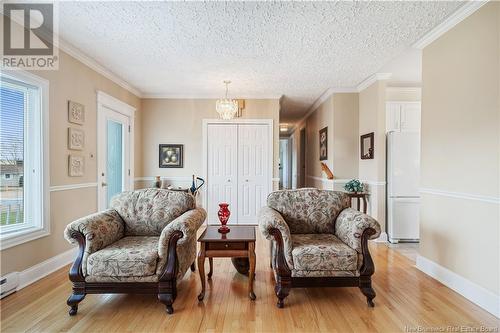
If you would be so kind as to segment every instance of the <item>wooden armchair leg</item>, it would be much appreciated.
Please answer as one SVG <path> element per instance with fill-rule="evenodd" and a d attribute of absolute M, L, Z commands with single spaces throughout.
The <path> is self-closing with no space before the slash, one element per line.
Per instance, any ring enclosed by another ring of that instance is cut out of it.
<path fill-rule="evenodd" d="M 276 293 L 276 297 L 278 297 L 278 303 L 276 303 L 276 306 L 281 309 L 285 306 L 285 299 L 288 295 L 290 292 L 290 287 L 285 284 L 284 285 L 282 281 L 278 282 L 277 282 L 275 288 L 274 286 L 274 290 Z"/>
<path fill-rule="evenodd" d="M 166 306 L 166 310 L 168 314 L 173 314 L 174 310 L 173 307 L 173 303 L 175 299 L 174 295 L 171 293 L 161 293 L 163 294 L 158 294 L 158 298 L 160 302 L 164 304 Z"/>
<path fill-rule="evenodd" d="M 195 263 L 194 260 L 190 267 L 191 271 L 194 272 L 196 268 L 195 265 Z"/>
<path fill-rule="evenodd" d="M 85 294 L 78 294 L 72 293 L 74 294 L 71 294 L 67 301 L 67 305 L 70 306 L 69 315 L 72 316 L 76 315 L 78 310 L 78 304 L 85 298 Z"/>
<path fill-rule="evenodd" d="M 291 284 L 291 279 L 288 278 L 278 277 L 278 281 L 276 283 L 275 288 L 275 292 L 278 299 L 277 306 L 279 308 L 283 308 L 284 306 L 284 299 L 289 295 Z"/>
<path fill-rule="evenodd" d="M 374 307 L 374 303 L 373 300 L 376 296 L 376 293 L 371 284 L 371 277 L 361 277 L 360 279 L 360 283 L 359 287 L 364 296 L 366 297 L 368 306 L 370 307 Z"/>

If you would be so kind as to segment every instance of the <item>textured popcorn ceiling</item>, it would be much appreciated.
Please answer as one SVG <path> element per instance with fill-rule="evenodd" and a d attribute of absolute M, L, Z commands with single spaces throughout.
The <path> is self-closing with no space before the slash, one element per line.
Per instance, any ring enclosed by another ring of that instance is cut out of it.
<path fill-rule="evenodd" d="M 461 6 L 462 2 L 238 2 L 60 2 L 60 33 L 61 37 L 137 88 L 145 95 L 159 95 L 175 97 L 218 97 L 224 94 L 223 80 L 231 79 L 230 93 L 233 97 L 264 98 L 283 96 L 283 117 L 290 122 L 300 118 L 318 97 L 329 88 L 353 87 L 380 69 Z"/>

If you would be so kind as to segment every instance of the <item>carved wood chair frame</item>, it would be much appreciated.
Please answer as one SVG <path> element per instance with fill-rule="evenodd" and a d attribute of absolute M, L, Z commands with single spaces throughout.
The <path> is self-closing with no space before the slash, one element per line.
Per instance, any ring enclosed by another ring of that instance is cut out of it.
<path fill-rule="evenodd" d="M 361 238 L 361 247 L 363 258 L 363 262 L 361 267 L 359 276 L 347 277 L 292 277 L 290 268 L 288 266 L 285 257 L 284 242 L 280 231 L 276 228 L 272 228 L 268 231 L 274 238 L 276 242 L 276 257 L 271 256 L 271 266 L 274 270 L 276 279 L 275 292 L 278 299 L 277 305 L 280 309 L 284 307 L 284 300 L 289 294 L 291 288 L 318 287 L 359 287 L 361 291 L 366 297 L 368 306 L 373 307 L 374 305 L 373 300 L 376 294 L 371 284 L 371 277 L 375 271 L 374 264 L 369 251 L 368 240 L 372 235 L 377 234 L 374 228 L 368 228 L 363 231 Z"/>
<path fill-rule="evenodd" d="M 86 294 L 104 294 L 113 293 L 136 294 L 157 294 L 159 301 L 165 305 L 167 313 L 173 314 L 173 304 L 177 295 L 176 282 L 178 261 L 177 254 L 177 241 L 184 236 L 181 231 L 174 231 L 168 242 L 168 252 L 167 261 L 164 269 L 157 282 L 86 282 L 82 269 L 82 264 L 86 243 L 85 237 L 81 232 L 73 231 L 71 235 L 78 243 L 79 247 L 78 254 L 69 272 L 69 278 L 73 285 L 71 294 L 67 301 L 68 306 L 70 306 L 69 315 L 76 315 L 78 310 L 78 304 L 85 298 Z M 190 270 L 195 271 L 194 261 Z"/>

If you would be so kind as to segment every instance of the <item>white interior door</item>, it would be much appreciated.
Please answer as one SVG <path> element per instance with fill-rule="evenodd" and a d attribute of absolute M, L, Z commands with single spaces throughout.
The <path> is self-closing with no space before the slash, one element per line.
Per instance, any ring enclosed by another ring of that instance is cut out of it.
<path fill-rule="evenodd" d="M 393 131 L 400 131 L 400 119 L 401 105 L 400 103 L 388 102 L 386 105 L 386 132 Z"/>
<path fill-rule="evenodd" d="M 117 194 L 130 189 L 130 121 L 130 117 L 123 114 L 104 104 L 98 104 L 98 207 L 99 211 L 108 208 L 111 198 Z"/>
<path fill-rule="evenodd" d="M 403 103 L 401 109 L 401 131 L 410 132 L 420 132 L 421 122 L 421 106 L 419 102 L 413 102 L 411 103 Z"/>
<path fill-rule="evenodd" d="M 238 161 L 237 152 L 238 126 L 230 124 L 209 124 L 207 128 L 207 202 L 208 224 L 219 224 L 217 213 L 219 209 L 218 204 L 224 202 L 228 203 L 231 214 L 228 224 L 232 224 L 238 221 L 237 202 Z"/>
<path fill-rule="evenodd" d="M 238 134 L 238 224 L 257 224 L 257 214 L 262 207 L 266 204 L 266 199 L 269 192 L 269 162 L 269 133 L 268 126 L 259 124 L 253 125 L 239 125 Z"/>

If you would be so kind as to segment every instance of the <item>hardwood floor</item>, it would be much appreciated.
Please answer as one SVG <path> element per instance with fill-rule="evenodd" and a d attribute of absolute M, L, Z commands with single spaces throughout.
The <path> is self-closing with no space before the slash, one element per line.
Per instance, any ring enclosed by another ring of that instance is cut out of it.
<path fill-rule="evenodd" d="M 277 309 L 273 290 L 274 282 L 269 265 L 268 242 L 257 231 L 257 264 L 255 285 L 256 301 L 250 301 L 247 294 L 247 278 L 236 272 L 229 259 L 214 259 L 214 275 L 208 283 L 204 301 L 198 303 L 197 296 L 200 290 L 199 273 L 188 271 L 178 286 L 178 297 L 174 304 L 175 313 L 167 316 L 164 306 L 152 295 L 89 295 L 80 303 L 78 315 L 69 317 L 66 300 L 70 293 L 70 284 L 67 278 L 68 266 L 0 301 L 1 332 L 57 332 L 64 331 L 87 332 L 154 332 L 158 331 L 181 332 L 249 332 L 257 331 L 280 332 L 411 332 L 411 329 L 454 326 L 495 327 L 498 333 L 499 320 L 451 290 L 414 268 L 412 261 L 384 244 L 373 243 L 369 246 L 375 262 L 376 271 L 373 277 L 373 284 L 377 294 L 374 308 L 367 307 L 365 298 L 357 288 L 329 288 L 293 289 L 286 300 L 284 309 Z"/>

